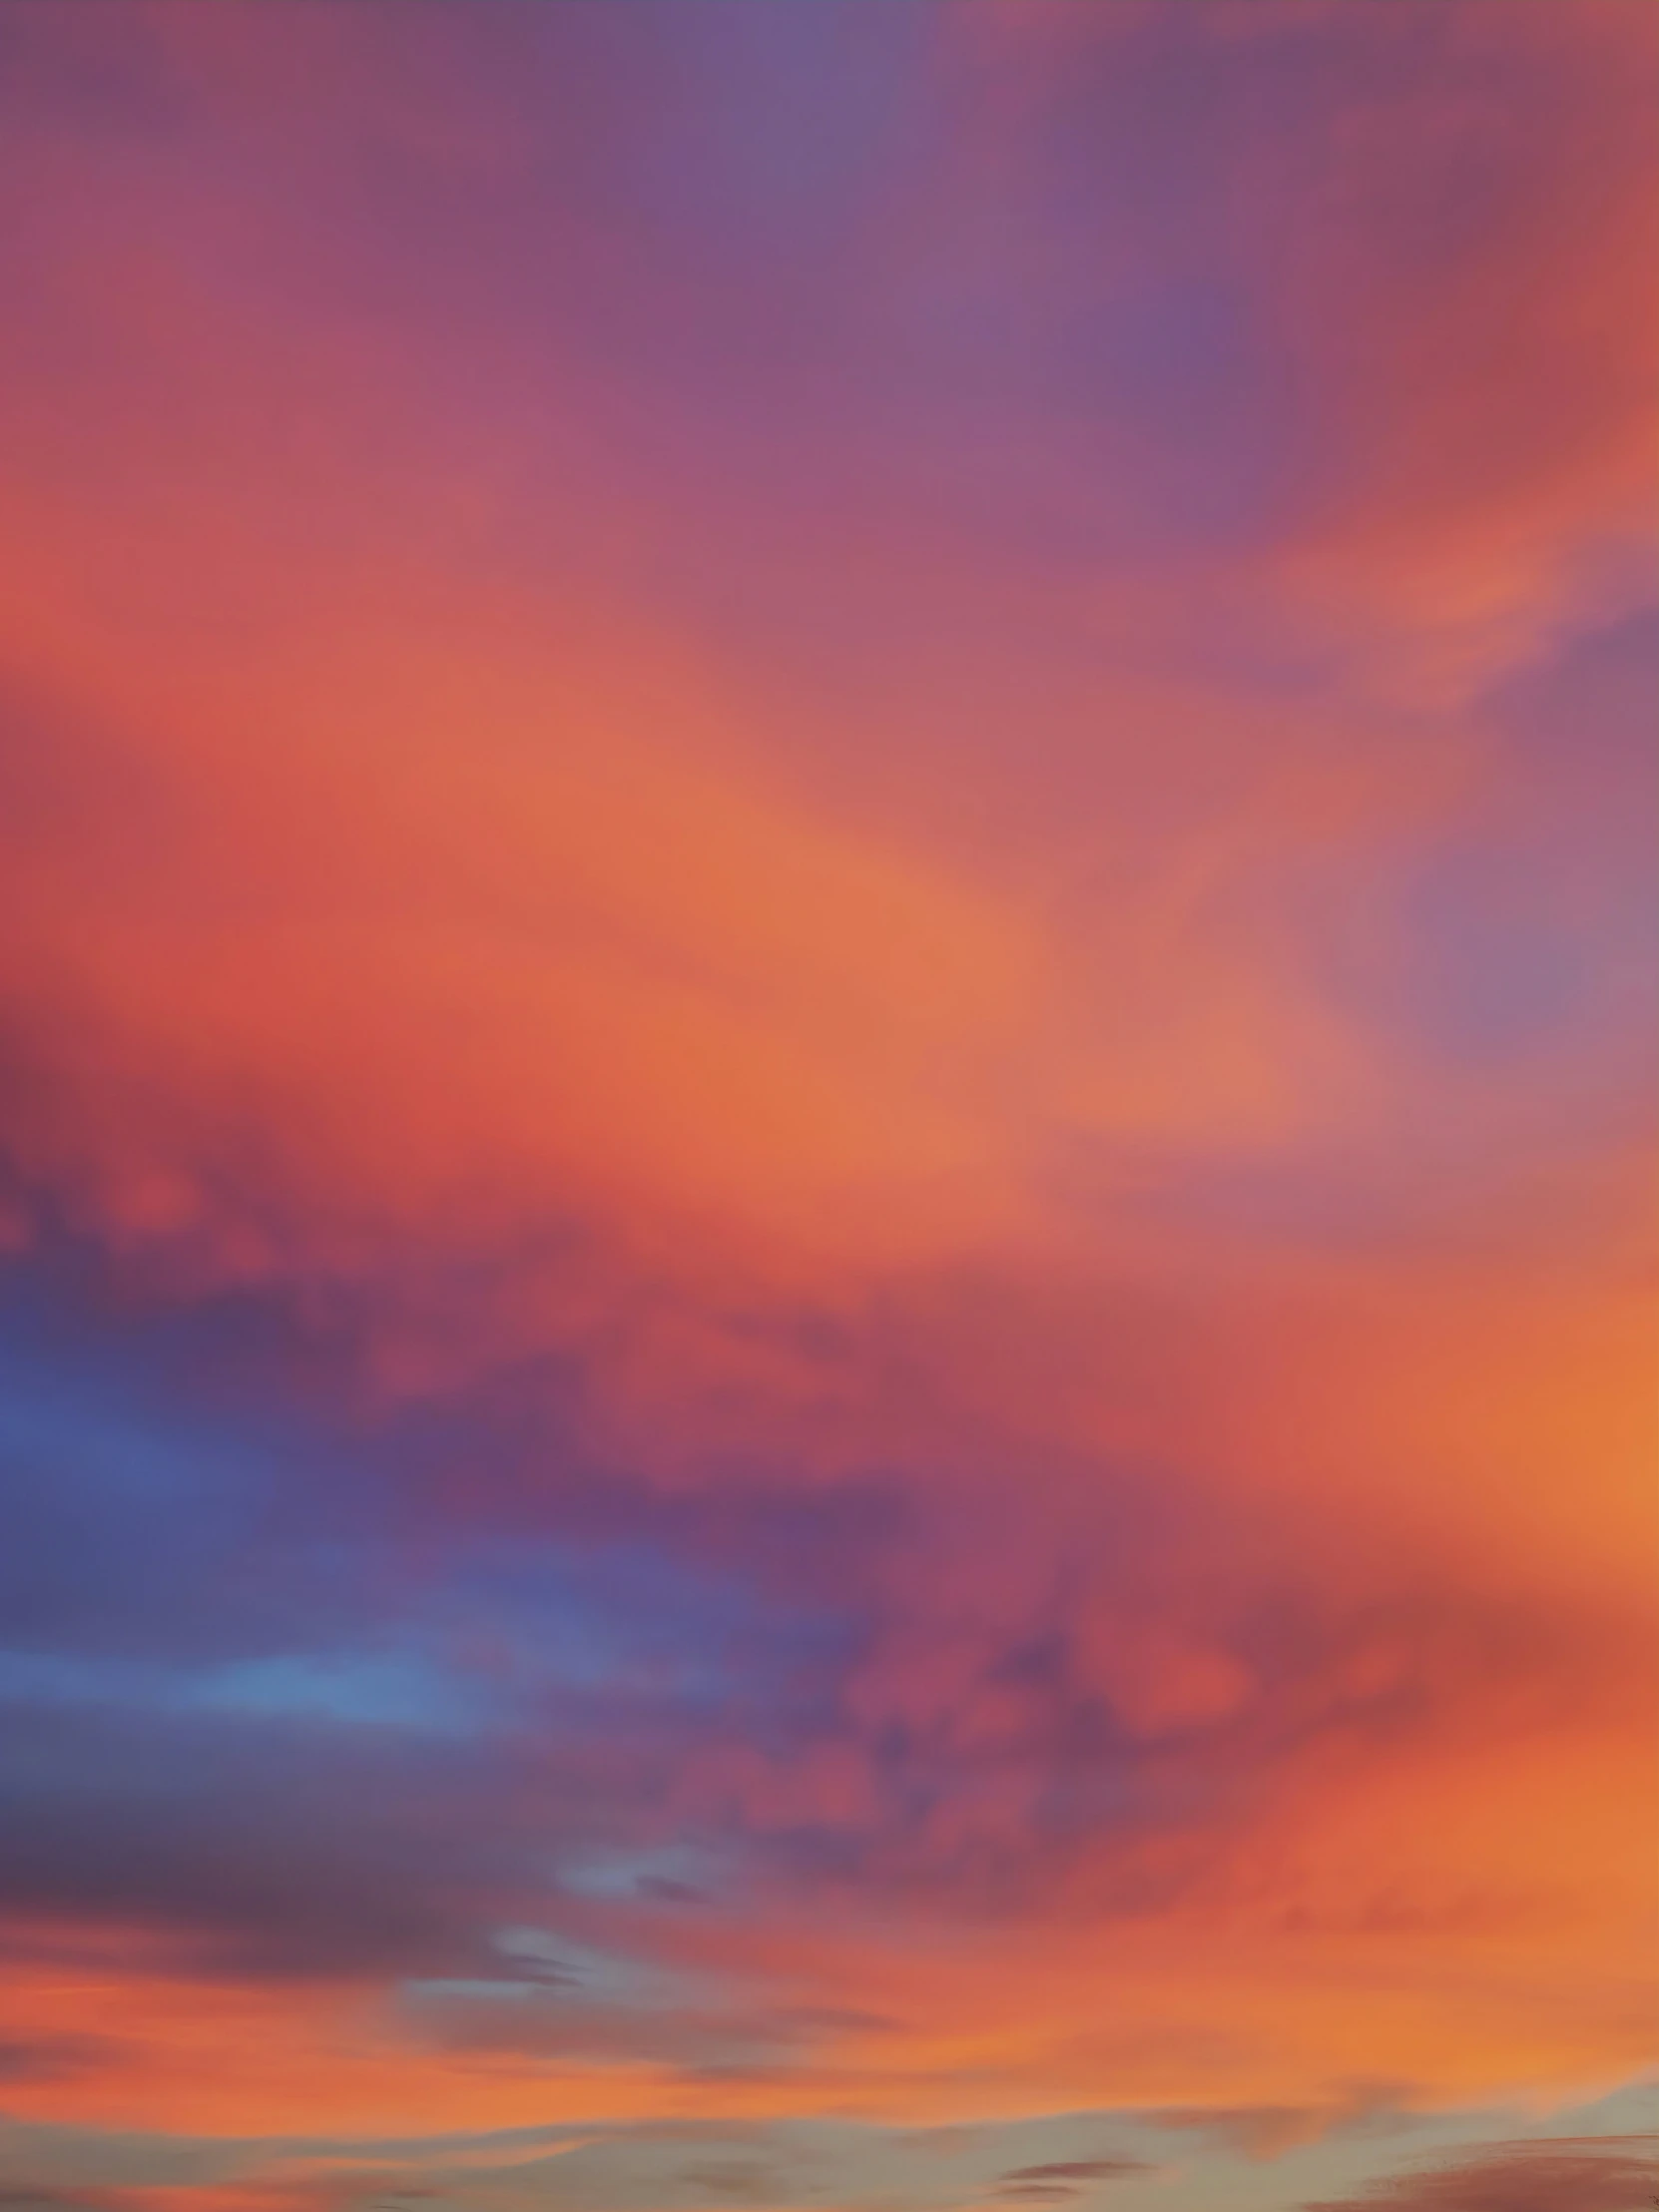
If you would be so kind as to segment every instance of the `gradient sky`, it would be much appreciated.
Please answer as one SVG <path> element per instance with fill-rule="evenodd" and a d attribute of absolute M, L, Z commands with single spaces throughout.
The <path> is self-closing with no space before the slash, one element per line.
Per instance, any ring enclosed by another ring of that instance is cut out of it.
<path fill-rule="evenodd" d="M 1654 1213 L 1659 652 L 1659 9 L 1612 0 L 6 0 L 0 39 L 0 2202 L 33 2212 L 1629 2212 L 1651 2201 L 1656 1998 Z"/>

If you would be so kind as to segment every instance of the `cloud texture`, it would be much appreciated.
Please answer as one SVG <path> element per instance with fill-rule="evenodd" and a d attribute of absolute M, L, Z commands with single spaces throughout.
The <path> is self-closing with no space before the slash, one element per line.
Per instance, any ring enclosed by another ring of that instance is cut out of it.
<path fill-rule="evenodd" d="M 452 2202 L 457 2208 L 1042 2203 L 1258 2208 L 1283 2157 L 1305 2202 L 1624 2212 L 1637 2151 L 1576 2140 L 1494 2148 L 1493 2110 L 1547 2112 L 1637 2080 L 1654 2059 L 1652 883 L 1658 24 L 1623 0 L 875 5 L 580 0 L 556 8 L 14 1 L 0 23 L 5 384 L 0 619 L 0 2176 L 21 2202 L 172 2212 Z M 1458 2126 L 1476 2147 L 1378 2181 L 1388 2129 Z"/>

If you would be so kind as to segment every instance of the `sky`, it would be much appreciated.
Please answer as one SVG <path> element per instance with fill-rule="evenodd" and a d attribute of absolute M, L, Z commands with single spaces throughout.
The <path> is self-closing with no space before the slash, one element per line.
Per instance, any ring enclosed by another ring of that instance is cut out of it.
<path fill-rule="evenodd" d="M 1659 1938 L 1654 1332 L 1659 639 L 1659 11 L 1624 0 L 7 0 L 0 36 L 0 2197 L 18 2212 L 1624 2212 L 1653 2201 Z"/>

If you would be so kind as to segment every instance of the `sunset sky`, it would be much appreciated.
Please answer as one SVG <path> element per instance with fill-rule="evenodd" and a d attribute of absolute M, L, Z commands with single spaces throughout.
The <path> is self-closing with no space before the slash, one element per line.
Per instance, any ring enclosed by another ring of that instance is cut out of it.
<path fill-rule="evenodd" d="M 23 2212 L 1621 2212 L 1651 2203 L 1659 2024 L 1654 1207 L 1659 1098 L 1659 7 L 1607 0 L 4 0 L 0 65 L 0 2203 Z"/>

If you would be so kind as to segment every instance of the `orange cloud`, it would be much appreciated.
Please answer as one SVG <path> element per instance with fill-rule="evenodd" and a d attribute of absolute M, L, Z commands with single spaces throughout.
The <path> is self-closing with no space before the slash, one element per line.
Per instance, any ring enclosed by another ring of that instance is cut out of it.
<path fill-rule="evenodd" d="M 606 148 L 674 150 L 675 88 L 600 53 L 557 83 L 561 138 L 437 10 L 405 56 L 338 10 L 279 37 L 258 11 L 133 10 L 114 34 L 28 18 L 45 98 L 7 157 L 34 183 L 13 253 L 22 332 L 0 458 L 13 529 L 1 559 L 4 1150 L 24 1271 L 74 1248 L 77 1346 L 264 1295 L 298 1342 L 333 1299 L 361 1317 L 318 1424 L 377 1473 L 337 1505 L 306 1457 L 290 1511 L 325 1548 L 369 1522 L 390 1638 L 431 1596 L 444 1663 L 515 1682 L 516 1649 L 437 1605 L 473 1537 L 514 1555 L 572 1527 L 580 1568 L 523 1604 L 539 1632 L 608 1537 L 700 1573 L 697 1668 L 590 1636 L 604 1689 L 549 1672 L 501 1724 L 519 1764 L 485 1776 L 441 1928 L 540 1913 L 697 1993 L 597 1999 L 572 2025 L 551 1976 L 409 1995 L 424 1963 L 255 1965 L 174 1937 L 194 1858 L 122 1888 L 95 1852 L 74 1927 L 52 1918 L 53 1846 L 24 1849 L 0 2036 L 37 2056 L 5 2089 L 17 2114 L 230 2137 L 804 2113 L 942 2120 L 1090 2105 L 1329 2112 L 1380 2077 L 1424 2108 L 1623 2077 L 1647 2058 L 1651 1906 L 1651 1268 L 1635 1190 L 1649 1155 L 1625 1013 L 1594 979 L 1640 965 L 1607 884 L 1634 782 L 1507 743 L 1510 696 L 1633 598 L 1655 360 L 1632 290 L 1650 229 L 1649 19 L 1584 4 L 1526 21 L 1477 1 L 1447 10 L 962 8 L 918 49 L 940 167 L 819 245 L 821 345 L 789 342 L 802 245 L 771 262 L 694 160 L 736 243 L 687 245 L 649 164 L 615 184 Z M 728 1882 L 563 1890 L 566 1804 L 633 1848 L 695 1839 Z M 1453 892 L 1486 868 L 1537 925 L 1471 951 L 1468 1005 L 1433 998 L 1470 928 Z M 120 1719 L 128 1653 L 97 1648 L 40 1693 Z M 128 132 L 86 123 L 89 55 L 143 90 Z M 280 2176 L 228 2185 L 222 2212 L 354 2196 Z M 723 254 L 776 288 L 732 337 L 718 310 Z M 1519 998 L 1543 1045 L 1487 1050 L 1485 997 Z M 41 1525 L 81 1534 L 46 1451 Z M 292 193 L 301 120 L 324 195 Z"/>

